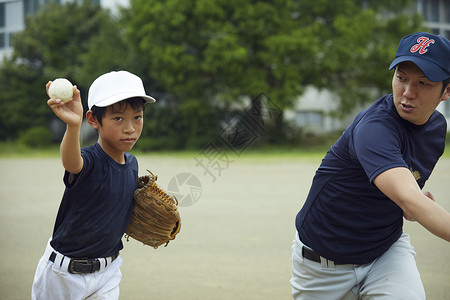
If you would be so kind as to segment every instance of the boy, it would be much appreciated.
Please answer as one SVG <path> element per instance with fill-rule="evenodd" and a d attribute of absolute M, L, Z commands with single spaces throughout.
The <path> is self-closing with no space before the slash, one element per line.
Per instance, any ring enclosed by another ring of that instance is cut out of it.
<path fill-rule="evenodd" d="M 88 95 L 88 109 L 86 116 L 87 121 L 98 133 L 98 142 L 86 148 L 80 149 L 80 129 L 83 117 L 83 110 L 79 90 L 73 85 L 74 96 L 71 102 L 64 103 L 59 99 L 48 99 L 48 105 L 59 118 L 66 123 L 66 130 L 60 148 L 62 163 L 65 170 L 64 178 L 65 190 L 56 219 L 52 237 L 49 241 L 44 254 L 38 264 L 32 288 L 32 299 L 83 299 L 91 297 L 97 299 L 119 299 L 120 266 L 123 264 L 118 252 L 124 247 L 121 240 L 130 219 L 134 207 L 133 194 L 137 187 L 138 173 L 138 164 L 136 158 L 128 153 L 140 137 L 143 126 L 143 114 L 146 103 L 152 103 L 156 100 L 146 94 L 142 81 L 139 77 L 126 71 L 113 71 L 100 76 L 91 85 Z M 46 85 L 47 93 L 51 82 Z"/>
<path fill-rule="evenodd" d="M 416 221 L 438 237 L 450 242 L 450 214 L 435 202 L 431 193 L 421 191 L 444 150 L 447 124 L 444 116 L 435 110 L 439 103 L 448 99 L 450 95 L 450 41 L 441 36 L 418 31 L 400 40 L 396 57 L 389 69 L 395 69 L 392 84 L 393 94 L 382 97 L 366 110 L 361 112 L 327 153 L 315 175 L 307 200 L 297 216 L 295 224 L 297 232 L 293 247 L 291 284 L 293 297 L 298 299 L 425 299 L 425 293 L 415 261 L 415 253 L 407 234 L 403 232 L 403 218 Z"/>

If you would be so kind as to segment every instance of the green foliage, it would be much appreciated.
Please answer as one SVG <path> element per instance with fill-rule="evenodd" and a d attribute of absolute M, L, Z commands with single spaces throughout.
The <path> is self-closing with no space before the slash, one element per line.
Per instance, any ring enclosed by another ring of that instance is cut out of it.
<path fill-rule="evenodd" d="M 78 85 L 85 103 L 89 85 L 99 75 L 115 69 L 126 69 L 138 75 L 143 79 L 147 92 L 157 98 L 157 103 L 147 106 L 144 131 L 136 147 L 142 149 L 171 149 L 200 148 L 213 140 L 237 110 L 243 110 L 253 98 L 264 92 L 282 111 L 291 108 L 308 85 L 329 89 L 340 97 L 339 114 L 345 115 L 357 105 L 374 100 L 368 91 L 378 94 L 389 92 L 391 76 L 387 69 L 394 56 L 399 40 L 405 35 L 422 29 L 421 18 L 408 12 L 409 0 L 318 0 L 312 1 L 278 0 L 261 1 L 247 0 L 130 0 L 130 7 L 121 10 L 120 18 L 116 19 L 97 5 L 85 0 L 81 5 L 74 1 L 62 5 L 51 2 L 35 15 L 26 19 L 26 30 L 14 36 L 14 54 L 5 60 L 0 69 L 0 112 L 0 141 L 13 140 L 29 128 L 48 125 L 53 114 L 46 104 L 45 83 L 57 77 L 65 77 Z M 266 126 L 264 143 L 278 144 L 298 141 L 299 130 L 284 120 L 282 115 Z"/>
<path fill-rule="evenodd" d="M 35 15 L 27 17 L 25 30 L 15 35 L 13 41 L 14 51 L 11 57 L 4 59 L 0 69 L 0 108 L 2 115 L 0 122 L 0 140 L 15 140 L 20 132 L 34 126 L 48 126 L 53 114 L 46 104 L 48 97 L 45 91 L 45 84 L 50 80 L 60 77 L 65 77 L 78 86 L 82 94 L 82 99 L 86 99 L 87 89 L 91 82 L 100 74 L 120 66 L 126 62 L 127 44 L 122 40 L 117 21 L 90 1 L 84 1 L 82 5 L 72 1 L 63 5 L 51 2 Z"/>
<path fill-rule="evenodd" d="M 18 140 L 19 142 L 20 143 L 24 145 L 29 147 L 33 147 L 37 148 L 46 147 L 52 144 L 53 137 L 52 136 L 52 132 L 46 127 L 40 126 L 38 127 L 34 127 L 27 130 L 21 134 Z"/>
<path fill-rule="evenodd" d="M 145 125 L 156 139 L 166 139 L 168 135 L 180 141 L 177 145 L 184 147 L 204 146 L 215 138 L 221 129 L 220 125 L 228 120 L 226 114 L 217 112 L 222 110 L 226 111 L 231 106 L 245 107 L 248 101 L 264 91 L 282 108 L 290 107 L 295 100 L 302 92 L 303 84 L 311 81 L 308 77 L 313 77 L 314 53 L 319 47 L 314 36 L 315 32 L 300 31 L 294 19 L 290 17 L 296 5 L 290 1 L 215 1 L 203 0 L 195 1 L 173 0 L 165 1 L 153 0 L 149 1 L 131 0 L 130 8 L 124 15 L 122 19 L 130 45 L 142 60 L 147 77 L 155 83 L 154 87 L 178 100 L 160 111 L 165 111 L 161 121 L 156 115 L 149 118 L 158 123 Z M 282 128 L 278 128 L 278 135 Z"/>
<path fill-rule="evenodd" d="M 373 100 L 368 91 L 374 91 L 378 94 L 390 91 L 390 75 L 387 68 L 394 56 L 399 40 L 405 35 L 420 29 L 421 18 L 410 13 L 407 8 L 412 2 L 408 0 L 333 0 L 299 1 L 279 0 L 263 1 L 243 0 L 239 1 L 209 0 L 131 0 L 129 9 L 123 17 L 128 40 L 140 57 L 145 57 L 146 74 L 156 82 L 161 91 L 168 92 L 189 101 L 236 103 L 265 91 L 282 109 L 291 107 L 302 93 L 305 86 L 310 85 L 331 90 L 341 97 L 339 113 L 344 115 L 357 105 Z"/>
<path fill-rule="evenodd" d="M 311 28 L 311 24 L 315 23 L 317 27 L 317 37 L 321 46 L 320 51 L 315 54 L 317 67 L 321 76 L 321 81 L 313 83 L 315 86 L 326 88 L 336 93 L 339 97 L 340 105 L 337 114 L 343 116 L 351 112 L 355 106 L 374 100 L 373 92 L 378 96 L 391 91 L 390 83 L 392 75 L 388 72 L 388 67 L 395 55 L 399 41 L 404 36 L 413 32 L 425 29 L 421 26 L 422 18 L 418 15 L 413 14 L 406 8 L 413 4 L 408 0 L 373 0 L 369 1 L 343 0 L 328 1 L 324 0 L 300 2 L 300 19 L 307 22 L 303 25 Z"/>
<path fill-rule="evenodd" d="M 209 102 L 191 101 L 185 101 L 176 97 L 169 97 L 158 98 L 155 104 L 147 105 L 144 120 L 144 128 L 140 140 L 136 145 L 139 150 L 164 150 L 199 149 L 203 147 L 208 143 L 215 139 L 221 130 L 219 126 L 221 120 L 226 119 L 230 111 L 211 106 Z"/>
<path fill-rule="evenodd" d="M 127 21 L 125 25 L 128 38 L 142 58 L 146 53 L 148 69 L 148 76 L 155 79 L 164 90 L 189 100 L 196 99 L 200 101 L 214 101 L 218 97 L 221 101 L 231 103 L 239 102 L 243 96 L 252 98 L 262 92 L 270 90 L 271 94 L 284 107 L 290 104 L 301 92 L 301 83 L 304 78 L 303 73 L 296 71 L 297 67 L 295 59 L 290 59 L 293 53 L 300 51 L 305 52 L 304 62 L 310 61 L 307 55 L 312 54 L 315 46 L 307 43 L 314 39 L 303 31 L 304 39 L 291 38 L 298 31 L 290 16 L 294 7 L 291 1 L 192 1 L 176 0 L 164 1 L 154 0 L 148 1 L 136 0 L 130 2 L 130 9 L 124 17 Z"/>
<path fill-rule="evenodd" d="M 42 90 L 45 83 L 42 79 L 39 71 L 21 64 L 17 65 L 10 61 L 4 60 L 0 74 L 0 108 L 2 115 L 0 119 L 0 140 L 12 140 L 16 139 L 19 133 L 33 126 L 45 124 L 51 113 L 48 109 L 45 96 L 41 93 L 37 92 Z"/>

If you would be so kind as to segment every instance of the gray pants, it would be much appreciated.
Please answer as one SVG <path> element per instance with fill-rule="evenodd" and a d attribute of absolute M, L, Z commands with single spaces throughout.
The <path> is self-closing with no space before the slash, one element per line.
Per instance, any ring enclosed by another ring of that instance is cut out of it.
<path fill-rule="evenodd" d="M 360 265 L 349 264 L 345 265 L 335 265 L 330 261 L 320 263 L 303 258 L 302 253 L 303 244 L 299 239 L 297 233 L 292 250 L 292 275 L 291 282 L 293 298 L 297 300 L 306 299 L 325 299 L 329 300 L 338 299 L 397 299 L 413 300 L 418 299 L 425 299 L 425 293 L 416 264 L 414 248 L 410 244 L 409 235 L 404 233 L 385 253 L 370 264 Z"/>

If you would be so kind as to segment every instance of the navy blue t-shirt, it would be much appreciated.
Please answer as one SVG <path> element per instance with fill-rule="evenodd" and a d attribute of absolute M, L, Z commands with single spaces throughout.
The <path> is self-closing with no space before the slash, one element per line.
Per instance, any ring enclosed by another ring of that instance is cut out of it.
<path fill-rule="evenodd" d="M 82 150 L 82 156 L 84 160 L 84 165 L 82 171 L 74 177 L 66 171 L 64 177 L 66 188 L 57 215 L 51 244 L 54 249 L 67 256 L 78 258 L 84 257 L 93 258 L 111 256 L 123 248 L 122 238 L 130 219 L 134 206 L 133 194 L 138 184 L 138 164 L 136 158 L 129 153 L 125 153 L 126 164 L 119 164 L 105 153 L 98 143 Z"/>
<path fill-rule="evenodd" d="M 394 107 L 392 95 L 386 95 L 378 100 L 368 109 L 360 113 L 338 140 L 330 149 L 324 158 L 314 177 L 306 202 L 296 217 L 296 227 L 302 242 L 313 249 L 322 256 L 340 263 L 363 264 L 371 262 L 385 252 L 402 235 L 403 212 L 395 203 L 384 195 L 372 182 L 374 178 L 386 170 L 397 167 L 409 168 L 421 189 L 429 177 L 439 158 L 443 153 L 445 145 L 446 127 L 446 120 L 438 111 L 434 112 L 425 125 L 415 125 L 401 118 Z"/>

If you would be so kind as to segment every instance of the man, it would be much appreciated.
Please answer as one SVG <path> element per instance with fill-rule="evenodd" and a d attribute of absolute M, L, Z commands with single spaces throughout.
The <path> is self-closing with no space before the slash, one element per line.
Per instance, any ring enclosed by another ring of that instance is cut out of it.
<path fill-rule="evenodd" d="M 450 214 L 435 202 L 431 193 L 421 191 L 439 158 L 444 153 L 446 130 L 446 120 L 436 109 L 439 103 L 448 99 L 450 95 L 450 41 L 442 36 L 419 32 L 404 37 L 400 42 L 395 60 L 390 64 L 390 69 L 395 69 L 392 82 L 393 94 L 386 95 L 375 102 L 370 108 L 361 112 L 327 153 L 316 173 L 306 201 L 296 218 L 297 232 L 293 247 L 291 290 L 295 299 L 425 299 L 425 293 L 415 261 L 415 253 L 407 234 L 402 232 L 403 218 L 416 221 L 437 236 L 450 242 Z"/>

